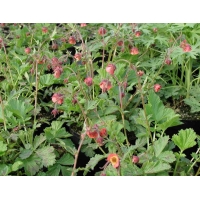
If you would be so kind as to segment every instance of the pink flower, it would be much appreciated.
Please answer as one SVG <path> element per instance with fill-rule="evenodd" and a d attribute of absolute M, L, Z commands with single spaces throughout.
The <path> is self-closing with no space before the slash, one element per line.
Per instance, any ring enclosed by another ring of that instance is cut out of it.
<path fill-rule="evenodd" d="M 62 94 L 58 93 L 54 93 L 52 97 L 53 104 L 54 103 L 62 105 L 60 104 L 62 104 L 64 99 Z"/>
<path fill-rule="evenodd" d="M 118 155 L 114 153 L 112 153 L 108 155 L 107 160 L 107 161 L 111 163 L 114 168 L 118 168 L 120 164 L 120 161 Z"/>
<path fill-rule="evenodd" d="M 139 70 L 137 73 L 137 75 L 141 77 L 142 75 L 143 77 L 144 71 L 140 70 Z"/>
<path fill-rule="evenodd" d="M 116 66 L 113 64 L 108 64 L 106 68 L 106 71 L 111 75 L 113 75 L 116 69 Z"/>
<path fill-rule="evenodd" d="M 81 53 L 76 53 L 74 56 L 75 60 L 77 61 L 81 60 L 82 56 Z"/>
<path fill-rule="evenodd" d="M 53 109 L 51 113 L 55 118 L 56 116 L 56 115 L 60 112 L 56 109 Z"/>
<path fill-rule="evenodd" d="M 159 84 L 155 84 L 154 86 L 154 90 L 155 92 L 159 92 L 161 88 L 161 85 Z"/>
<path fill-rule="evenodd" d="M 139 52 L 137 47 L 132 47 L 130 51 L 131 54 L 133 55 L 137 55 Z"/>
<path fill-rule="evenodd" d="M 93 84 L 93 80 L 92 77 L 87 77 L 87 79 L 86 77 L 84 81 L 87 86 L 91 86 Z"/>
<path fill-rule="evenodd" d="M 106 30 L 104 27 L 100 27 L 98 31 L 99 35 L 103 36 L 104 35 L 105 35 L 107 31 Z"/>
<path fill-rule="evenodd" d="M 102 80 L 100 84 L 100 88 L 102 89 L 102 92 L 105 92 L 111 89 L 112 87 L 111 82 L 107 80 Z"/>
<path fill-rule="evenodd" d="M 54 68 L 54 76 L 55 78 L 59 78 L 63 71 L 63 70 L 62 66 L 58 65 L 58 66 Z"/>
<path fill-rule="evenodd" d="M 80 26 L 83 27 L 87 26 L 87 24 L 85 23 L 81 23 Z"/>

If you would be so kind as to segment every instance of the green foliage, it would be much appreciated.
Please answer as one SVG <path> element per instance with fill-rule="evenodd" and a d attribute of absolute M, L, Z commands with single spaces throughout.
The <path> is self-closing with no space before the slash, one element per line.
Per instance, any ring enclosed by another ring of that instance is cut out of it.
<path fill-rule="evenodd" d="M 196 145 L 196 141 L 195 141 L 197 137 L 196 134 L 193 129 L 189 128 L 188 129 L 182 130 L 179 131 L 177 136 L 177 134 L 175 134 L 172 138 L 173 142 L 178 146 L 181 151 L 182 152 L 187 149 L 192 147 Z"/>

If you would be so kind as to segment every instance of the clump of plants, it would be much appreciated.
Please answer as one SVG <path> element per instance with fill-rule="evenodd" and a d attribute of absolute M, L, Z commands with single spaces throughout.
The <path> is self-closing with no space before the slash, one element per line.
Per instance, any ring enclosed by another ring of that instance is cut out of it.
<path fill-rule="evenodd" d="M 194 105 L 188 103 L 199 80 L 199 69 L 198 65 L 199 53 L 199 24 L 83 24 L 1 24 L 0 33 L 0 92 L 0 175 L 54 176 L 87 175 L 92 173 L 97 176 L 146 176 L 153 175 L 157 176 L 166 175 L 174 176 L 199 175 L 200 171 L 198 164 L 200 160 L 200 137 L 192 128 L 184 129 L 171 135 L 167 135 L 167 129 L 181 124 L 182 117 L 176 107 L 182 103 L 190 105 L 192 110 Z M 87 161 L 82 165 L 78 164 L 83 154 Z M 193 153 L 187 154 L 188 149 L 192 149 Z"/>

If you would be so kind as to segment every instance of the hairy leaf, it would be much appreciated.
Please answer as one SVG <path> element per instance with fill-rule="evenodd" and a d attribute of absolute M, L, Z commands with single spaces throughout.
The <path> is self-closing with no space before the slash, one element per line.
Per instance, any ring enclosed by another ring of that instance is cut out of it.
<path fill-rule="evenodd" d="M 193 129 L 189 128 L 188 129 L 182 130 L 179 131 L 177 136 L 176 134 L 172 137 L 172 141 L 176 144 L 174 145 L 177 145 L 181 151 L 183 151 L 196 145 L 195 138 L 196 140 L 197 136 Z"/>

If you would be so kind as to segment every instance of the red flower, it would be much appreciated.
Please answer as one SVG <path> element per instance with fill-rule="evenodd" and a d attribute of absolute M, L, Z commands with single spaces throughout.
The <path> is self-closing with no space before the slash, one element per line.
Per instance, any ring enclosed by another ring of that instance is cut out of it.
<path fill-rule="evenodd" d="M 123 46 L 124 42 L 121 40 L 119 41 L 118 41 L 117 45 L 119 46 Z"/>
<path fill-rule="evenodd" d="M 58 66 L 54 68 L 54 74 L 53 74 L 55 78 L 59 78 L 63 71 L 62 67 L 58 65 Z"/>
<path fill-rule="evenodd" d="M 93 80 L 92 77 L 87 77 L 87 79 L 86 77 L 84 81 L 87 86 L 91 86 L 93 84 Z"/>
<path fill-rule="evenodd" d="M 108 64 L 106 68 L 106 71 L 111 75 L 113 75 L 116 69 L 116 66 L 113 64 Z"/>
<path fill-rule="evenodd" d="M 102 137 L 106 137 L 107 135 L 107 129 L 106 128 L 102 128 L 100 131 L 100 136 Z"/>
<path fill-rule="evenodd" d="M 76 40 L 74 36 L 70 36 L 68 41 L 69 43 L 74 45 L 75 43 L 76 45 Z"/>
<path fill-rule="evenodd" d="M 190 52 L 191 50 L 191 45 L 188 44 L 187 43 L 183 49 L 184 52 Z"/>
<path fill-rule="evenodd" d="M 105 92 L 111 89 L 112 87 L 111 82 L 107 80 L 102 80 L 100 84 L 100 88 L 102 89 L 102 92 Z"/>
<path fill-rule="evenodd" d="M 161 88 L 161 85 L 159 84 L 155 84 L 154 86 L 154 90 L 155 92 L 159 92 Z"/>
<path fill-rule="evenodd" d="M 170 60 L 172 59 L 168 58 L 165 60 L 165 64 L 170 65 L 172 61 Z"/>
<path fill-rule="evenodd" d="M 191 50 L 191 45 L 186 42 L 188 41 L 184 40 L 183 40 L 180 45 L 180 46 L 183 50 L 185 52 L 190 52 Z"/>
<path fill-rule="evenodd" d="M 139 70 L 137 73 L 137 75 L 141 77 L 142 75 L 143 77 L 144 71 L 140 70 Z"/>
<path fill-rule="evenodd" d="M 133 156 L 132 159 L 133 164 L 134 163 L 138 163 L 139 161 L 139 157 L 137 156 Z"/>
<path fill-rule="evenodd" d="M 96 140 L 96 141 L 101 147 L 103 144 L 103 138 L 101 137 L 97 137 Z"/>
<path fill-rule="evenodd" d="M 85 133 L 87 134 L 89 138 L 97 138 L 99 134 L 98 133 L 96 130 L 91 131 L 93 130 L 89 130 Z"/>
<path fill-rule="evenodd" d="M 82 55 L 80 54 L 82 53 L 76 53 L 74 56 L 75 60 L 77 61 L 81 60 Z"/>
<path fill-rule="evenodd" d="M 107 160 L 107 161 L 111 163 L 114 168 L 118 168 L 120 163 L 120 161 L 118 155 L 114 153 L 112 153 L 108 155 Z"/>
<path fill-rule="evenodd" d="M 81 23 L 80 26 L 83 27 L 87 26 L 87 24 L 85 23 Z"/>
<path fill-rule="evenodd" d="M 64 99 L 62 94 L 58 93 L 54 93 L 52 97 L 52 99 L 53 103 L 62 104 Z"/>
<path fill-rule="evenodd" d="M 105 28 L 101 27 L 100 27 L 98 31 L 99 35 L 103 36 L 104 35 L 105 35 L 107 31 L 106 30 Z"/>
<path fill-rule="evenodd" d="M 135 34 L 136 37 L 139 37 L 141 35 L 141 31 L 136 31 Z"/>
<path fill-rule="evenodd" d="M 24 48 L 26 49 L 24 50 L 26 54 L 30 54 L 31 52 L 31 48 L 27 47 L 28 48 Z"/>
<path fill-rule="evenodd" d="M 43 33 L 47 33 L 48 32 L 48 28 L 46 27 L 42 27 L 42 31 Z"/>
<path fill-rule="evenodd" d="M 139 52 L 137 47 L 132 47 L 130 51 L 131 54 L 133 55 L 137 55 Z"/>
<path fill-rule="evenodd" d="M 51 113 L 55 118 L 56 116 L 56 115 L 60 112 L 56 109 L 53 109 Z"/>

